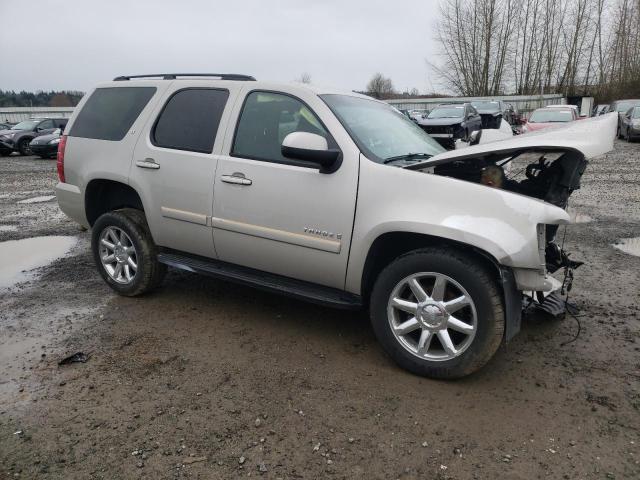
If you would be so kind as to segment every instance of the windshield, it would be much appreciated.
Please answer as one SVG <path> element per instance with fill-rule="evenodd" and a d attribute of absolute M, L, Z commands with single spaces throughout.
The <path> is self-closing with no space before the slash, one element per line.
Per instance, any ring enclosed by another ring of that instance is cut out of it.
<path fill-rule="evenodd" d="M 14 130 L 31 130 L 39 123 L 36 121 L 29 120 L 31 121 L 24 121 L 17 124 L 10 129 Z"/>
<path fill-rule="evenodd" d="M 428 115 L 427 119 L 450 118 L 459 118 L 463 117 L 464 113 L 464 106 L 449 106 L 445 107 L 439 107 L 435 109 Z"/>
<path fill-rule="evenodd" d="M 479 110 L 499 110 L 499 102 L 493 101 L 475 101 L 470 103 L 472 106 Z"/>
<path fill-rule="evenodd" d="M 424 154 L 432 156 L 445 151 L 442 147 L 419 127 L 406 117 L 400 114 L 389 105 L 372 100 L 344 95 L 330 94 L 321 97 L 343 125 L 359 148 L 369 159 L 381 163 L 390 158 L 403 156 L 411 154 Z"/>
<path fill-rule="evenodd" d="M 615 104 L 615 108 L 617 112 L 624 112 L 628 111 L 631 107 L 638 105 L 640 105 L 640 100 L 632 100 L 628 101 L 625 101 L 619 102 Z"/>
<path fill-rule="evenodd" d="M 541 109 L 533 112 L 533 113 L 529 119 L 530 123 L 562 122 L 568 122 L 572 121 L 573 117 L 571 111 L 567 110 L 553 109 Z"/>
<path fill-rule="evenodd" d="M 635 107 L 631 115 L 631 118 L 636 119 L 640 119 L 640 105 L 639 107 Z"/>

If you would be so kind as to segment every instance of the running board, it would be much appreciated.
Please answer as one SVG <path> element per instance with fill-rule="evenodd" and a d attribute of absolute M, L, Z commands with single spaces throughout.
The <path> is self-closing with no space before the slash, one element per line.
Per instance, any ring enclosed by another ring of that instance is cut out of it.
<path fill-rule="evenodd" d="M 158 254 L 158 261 L 169 266 L 187 271 L 219 278 L 296 298 L 323 305 L 346 309 L 357 309 L 362 307 L 361 297 L 341 290 L 323 286 L 253 269 L 211 259 L 178 253 L 164 251 Z"/>

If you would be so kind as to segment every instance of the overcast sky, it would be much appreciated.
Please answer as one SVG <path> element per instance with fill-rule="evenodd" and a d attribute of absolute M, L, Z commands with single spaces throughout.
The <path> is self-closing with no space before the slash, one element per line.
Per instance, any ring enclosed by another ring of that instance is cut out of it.
<path fill-rule="evenodd" d="M 0 0 L 0 48 L 5 52 L 0 70 L 0 90 L 86 90 L 96 83 L 124 74 L 175 72 L 226 72 L 251 74 L 262 80 L 291 81 L 308 71 L 313 83 L 347 89 L 364 89 L 369 78 L 377 71 L 391 77 L 397 90 L 417 88 L 422 92 L 432 90 L 432 79 L 425 62 L 434 52 L 433 27 L 437 10 L 436 0 L 72 0 L 48 0 L 18 1 Z"/>

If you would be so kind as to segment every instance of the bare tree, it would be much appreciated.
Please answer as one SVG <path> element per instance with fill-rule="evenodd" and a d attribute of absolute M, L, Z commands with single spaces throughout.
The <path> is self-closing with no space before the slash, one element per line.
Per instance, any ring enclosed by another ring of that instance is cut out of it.
<path fill-rule="evenodd" d="M 595 94 L 605 101 L 617 95 L 640 95 L 640 0 L 442 0 L 436 28 L 436 40 L 440 48 L 440 61 L 428 62 L 444 86 L 461 95 L 491 96 L 506 91 L 528 94 L 545 92 Z"/>
<path fill-rule="evenodd" d="M 297 80 L 299 82 L 305 84 L 311 84 L 311 77 L 310 73 L 306 72 L 303 72 Z"/>
<path fill-rule="evenodd" d="M 366 89 L 367 94 L 375 98 L 379 99 L 383 99 L 390 98 L 395 92 L 395 90 L 391 79 L 386 77 L 380 73 L 375 73 L 368 83 Z"/>

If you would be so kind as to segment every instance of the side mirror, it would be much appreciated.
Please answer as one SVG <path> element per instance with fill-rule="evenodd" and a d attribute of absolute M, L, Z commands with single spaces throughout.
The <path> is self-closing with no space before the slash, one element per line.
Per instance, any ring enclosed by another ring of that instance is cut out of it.
<path fill-rule="evenodd" d="M 283 156 L 290 159 L 307 161 L 319 165 L 321 173 L 331 173 L 339 167 L 339 161 L 341 153 L 339 150 L 329 149 L 327 141 L 324 137 L 316 134 L 305 132 L 292 132 L 285 137 L 281 147 L 281 151 Z"/>

